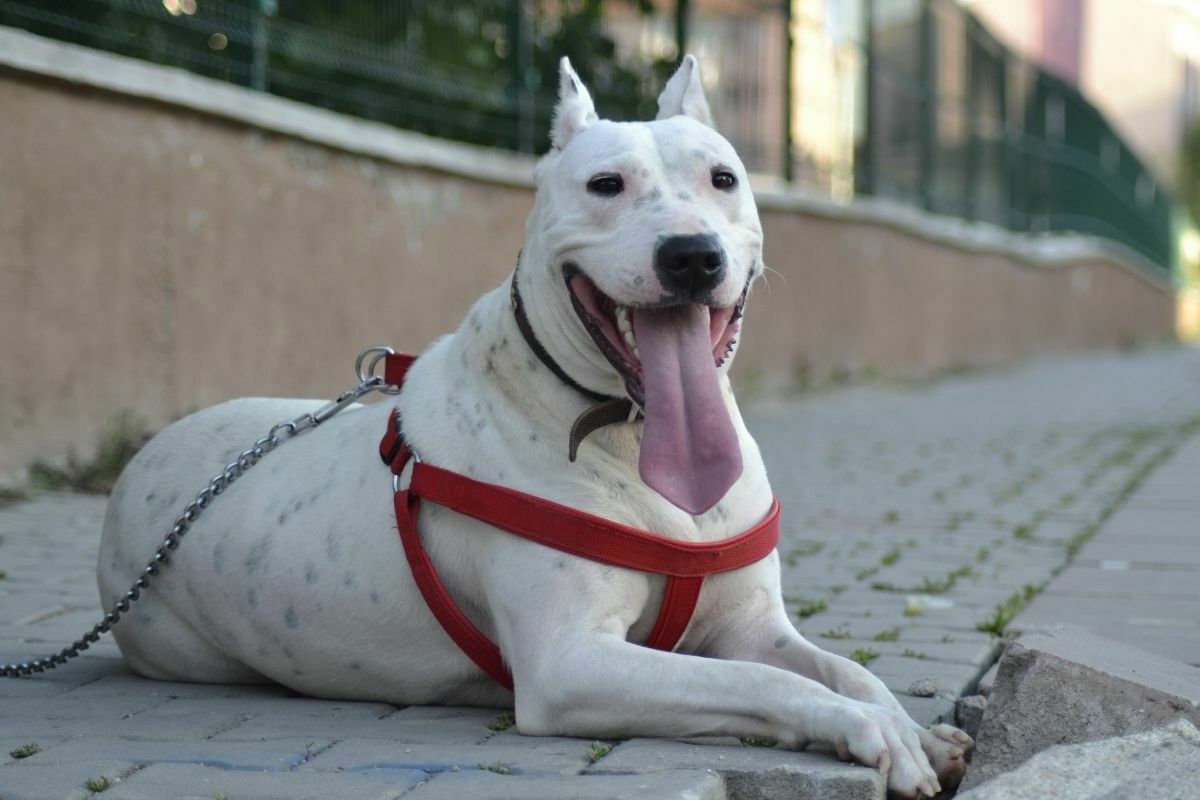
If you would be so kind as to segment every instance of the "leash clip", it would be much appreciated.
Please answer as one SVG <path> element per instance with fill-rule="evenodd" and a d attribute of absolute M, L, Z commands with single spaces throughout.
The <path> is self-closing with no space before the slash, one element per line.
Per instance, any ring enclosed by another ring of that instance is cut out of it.
<path fill-rule="evenodd" d="M 390 356 L 395 356 L 396 352 L 392 348 L 382 345 L 372 345 L 361 351 L 355 360 L 355 371 L 361 385 L 369 385 L 371 389 L 386 394 L 393 395 L 398 394 L 401 390 L 400 386 L 388 384 L 384 374 L 377 374 L 377 368 Z"/>

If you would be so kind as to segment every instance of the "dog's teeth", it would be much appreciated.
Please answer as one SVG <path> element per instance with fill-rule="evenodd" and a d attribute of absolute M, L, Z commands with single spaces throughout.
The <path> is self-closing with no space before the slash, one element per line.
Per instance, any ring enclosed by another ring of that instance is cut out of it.
<path fill-rule="evenodd" d="M 637 348 L 629 313 L 629 309 L 624 306 L 617 306 L 615 312 L 615 317 L 618 329 L 622 336 L 625 342 L 634 354 L 637 355 Z"/>
<path fill-rule="evenodd" d="M 630 333 L 632 329 L 628 308 L 624 306 L 616 306 L 615 316 L 618 328 L 621 333 L 626 334 Z"/>

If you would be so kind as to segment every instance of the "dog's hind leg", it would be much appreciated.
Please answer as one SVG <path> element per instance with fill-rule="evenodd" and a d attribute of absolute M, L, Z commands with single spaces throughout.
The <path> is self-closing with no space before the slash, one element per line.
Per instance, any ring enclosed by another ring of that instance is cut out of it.
<path fill-rule="evenodd" d="M 158 604 L 152 611 L 132 611 L 113 628 L 113 635 L 130 667 L 141 676 L 158 680 L 198 683 L 261 683 L 269 681 L 265 677 L 211 645 L 167 609 Z"/>

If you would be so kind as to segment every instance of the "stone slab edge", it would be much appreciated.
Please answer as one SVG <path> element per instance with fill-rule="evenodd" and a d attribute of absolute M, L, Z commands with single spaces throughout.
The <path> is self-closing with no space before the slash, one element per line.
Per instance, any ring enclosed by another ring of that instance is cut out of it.
<path fill-rule="evenodd" d="M 1194 715 L 1200 713 L 1200 669 L 1184 663 L 1074 627 L 1059 626 L 1031 628 L 1009 645 L 999 666 L 1004 671 L 1004 660 L 1017 659 L 1031 651 L 1044 653 L 1142 688 L 1178 698 L 1183 705 L 1178 709 L 1181 714 Z"/>
<path fill-rule="evenodd" d="M 445 140 L 349 116 L 168 67 L 35 35 L 19 29 L 0 26 L 0 67 L 180 107 L 360 155 L 505 186 L 533 188 L 534 156 Z M 1020 235 L 991 224 L 971 222 L 935 214 L 881 198 L 858 199 L 851 203 L 839 203 L 797 188 L 769 175 L 754 175 L 751 180 L 761 209 L 797 212 L 840 221 L 876 224 L 960 250 L 1004 255 L 1031 267 L 1066 267 L 1083 260 L 1099 260 L 1125 270 L 1166 293 L 1173 290 L 1168 273 L 1128 247 L 1099 238 L 1076 234 Z"/>

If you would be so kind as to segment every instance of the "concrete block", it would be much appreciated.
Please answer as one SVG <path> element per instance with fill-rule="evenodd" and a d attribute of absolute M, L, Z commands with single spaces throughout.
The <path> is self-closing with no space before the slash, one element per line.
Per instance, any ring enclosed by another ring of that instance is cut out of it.
<path fill-rule="evenodd" d="M 977 736 L 981 725 L 983 716 L 988 704 L 988 698 L 982 695 L 969 695 L 958 700 L 956 704 L 956 720 L 958 727 L 973 738 Z"/>
<path fill-rule="evenodd" d="M 999 668 L 999 661 L 997 660 L 982 676 L 979 681 L 977 687 L 979 694 L 985 697 L 990 696 Z"/>
<path fill-rule="evenodd" d="M 396 743 L 454 746 L 479 744 L 496 734 L 486 726 L 503 712 L 490 709 L 412 707 L 402 709 L 378 704 L 291 699 L 282 701 L 250 702 L 242 704 L 248 719 L 212 737 L 216 741 L 266 741 L 294 736 L 296 730 L 306 730 L 327 739 L 383 739 Z"/>
<path fill-rule="evenodd" d="M 104 800 L 152 800 L 192 798 L 207 800 L 224 795 L 239 800 L 327 800 L 331 798 L 354 798 L 358 800 L 394 800 L 427 778 L 422 771 L 389 771 L 377 774 L 347 774 L 230 770 L 192 764 L 155 764 L 142 769 L 103 794 Z"/>
<path fill-rule="evenodd" d="M 1200 666 L 1200 599 L 1138 596 L 1110 596 L 1067 594 L 1058 592 L 1055 583 L 1048 588 L 1008 626 L 1009 633 L 1053 627 L 1065 620 L 1131 646 L 1142 648 L 1166 657 Z"/>
<path fill-rule="evenodd" d="M 735 796 L 726 794 L 724 779 L 715 772 L 700 770 L 674 770 L 641 775 L 590 775 L 566 777 L 501 775 L 479 770 L 464 770 L 456 773 L 440 772 L 406 796 L 405 800 L 523 800 L 633 800 L 652 798 L 656 800 L 726 800 Z"/>
<path fill-rule="evenodd" d="M 449 747 L 442 745 L 396 743 L 378 739 L 344 740 L 304 763 L 300 769 L 304 771 L 329 771 L 360 772 L 379 769 L 421 770 L 427 772 L 477 769 L 480 764 L 500 765 L 511 774 L 536 774 L 571 775 L 580 773 L 591 763 L 586 752 L 592 740 L 530 737 L 516 745 L 464 745 Z"/>
<path fill-rule="evenodd" d="M 894 692 L 907 692 L 916 681 L 929 681 L 935 688 L 935 694 L 958 696 L 974 685 L 981 669 L 978 663 L 968 664 L 885 655 L 881 655 L 868 663 L 867 668 L 878 677 Z"/>
<path fill-rule="evenodd" d="M 86 697 L 90 700 L 103 697 L 132 696 L 143 698 L 156 698 L 160 701 L 181 698 L 237 698 L 251 701 L 263 698 L 299 698 L 298 694 L 277 684 L 204 684 L 149 680 L 126 670 L 126 673 L 108 675 L 75 688 L 69 699 Z M 66 672 L 70 666 L 60 668 L 55 672 Z"/>
<path fill-rule="evenodd" d="M 1116 798 L 1152 797 L 1158 800 L 1194 800 L 1198 795 L 1197 777 L 1200 773 L 1200 732 L 1187 720 L 1179 720 L 1171 725 L 1127 736 L 1070 745 L 1057 746 L 1038 754 L 1014 771 L 1002 774 L 971 790 L 958 795 L 959 800 L 1105 800 Z"/>
<path fill-rule="evenodd" d="M 85 780 L 106 778 L 115 782 L 137 770 L 137 764 L 121 760 L 106 760 L 87 763 L 44 765 L 32 764 L 27 760 L 0 765 L 0 796 L 6 800 L 79 800 L 93 796 L 93 792 L 85 787 Z"/>
<path fill-rule="evenodd" d="M 886 788 L 884 777 L 870 768 L 841 762 L 827 754 L 796 752 L 773 748 L 716 746 L 656 739 L 635 739 L 621 744 L 589 768 L 587 774 L 642 774 L 675 769 L 712 769 L 724 776 L 728 796 L 733 800 L 778 800 L 800 798 L 821 798 L 825 800 L 883 800 Z"/>
<path fill-rule="evenodd" d="M 264 770 L 288 770 L 303 763 L 314 754 L 327 748 L 332 742 L 309 739 L 274 741 L 250 748 L 242 744 L 206 741 L 188 742 L 153 741 L 134 741 L 104 736 L 73 739 L 23 760 L 20 765 L 64 765 L 113 761 L 127 761 L 139 764 L 164 763 L 190 763 L 217 767 L 223 769 Z"/>
<path fill-rule="evenodd" d="M 953 697 L 948 695 L 942 695 L 931 697 L 918 697 L 902 693 L 895 693 L 895 697 L 904 709 L 914 720 L 923 725 L 928 726 L 941 722 L 947 722 L 953 724 L 955 716 L 955 702 Z"/>
<path fill-rule="evenodd" d="M 977 740 L 975 756 L 963 786 L 970 789 L 999 773 L 1014 769 L 1036 753 L 1055 745 L 1088 741 L 1148 730 L 1182 717 L 1200 723 L 1200 670 L 1078 629 L 1061 628 L 1025 635 L 1013 642 L 1003 657 Z"/>

